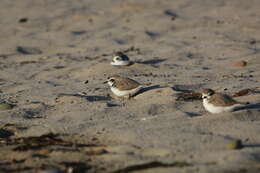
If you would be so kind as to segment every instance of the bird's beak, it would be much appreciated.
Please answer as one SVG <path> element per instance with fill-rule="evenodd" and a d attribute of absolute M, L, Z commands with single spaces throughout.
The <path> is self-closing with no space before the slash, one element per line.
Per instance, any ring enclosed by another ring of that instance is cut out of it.
<path fill-rule="evenodd" d="M 107 82 L 109 81 L 105 81 L 105 82 L 102 83 L 104 84 L 109 83 Z"/>

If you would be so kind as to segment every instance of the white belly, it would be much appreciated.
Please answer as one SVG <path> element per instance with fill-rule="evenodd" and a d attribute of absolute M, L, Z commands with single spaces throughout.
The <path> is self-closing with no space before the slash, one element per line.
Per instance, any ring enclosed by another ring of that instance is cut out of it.
<path fill-rule="evenodd" d="M 125 66 L 130 64 L 130 62 L 128 61 L 114 61 L 116 62 L 111 62 L 111 65 L 116 66 Z"/>
<path fill-rule="evenodd" d="M 118 88 L 111 87 L 111 91 L 117 96 L 121 97 L 126 96 L 132 96 L 138 92 L 142 87 L 141 86 L 134 89 L 130 90 L 123 90 L 123 91 L 116 89 Z"/>
<path fill-rule="evenodd" d="M 203 105 L 205 109 L 211 113 L 216 113 L 229 112 L 234 111 L 235 108 L 243 106 L 241 104 L 237 104 L 230 106 L 214 106 L 213 104 L 209 103 L 208 102 L 205 98 L 203 101 Z"/>

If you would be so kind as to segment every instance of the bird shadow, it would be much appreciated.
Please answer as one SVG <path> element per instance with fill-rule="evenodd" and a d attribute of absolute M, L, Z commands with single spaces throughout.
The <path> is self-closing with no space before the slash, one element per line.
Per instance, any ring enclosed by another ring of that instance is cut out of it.
<path fill-rule="evenodd" d="M 243 146 L 245 147 L 254 148 L 260 147 L 260 144 L 244 144 Z"/>
<path fill-rule="evenodd" d="M 260 109 L 260 103 L 257 103 L 253 104 L 249 104 L 242 107 L 239 107 L 234 110 L 236 111 L 250 109 Z"/>
<path fill-rule="evenodd" d="M 204 84 L 195 84 L 193 85 L 176 85 L 172 86 L 172 89 L 179 92 L 186 93 L 194 93 L 194 90 L 198 90 L 204 86 Z"/>
<path fill-rule="evenodd" d="M 142 64 L 151 65 L 155 65 L 162 62 L 166 61 L 168 59 L 160 58 L 155 58 L 157 59 L 152 59 L 138 62 L 136 63 Z"/>
<path fill-rule="evenodd" d="M 194 117 L 203 116 L 201 114 L 192 112 L 184 112 L 190 117 Z"/>
<path fill-rule="evenodd" d="M 59 97 L 64 96 L 71 96 L 83 98 L 90 102 L 103 101 L 110 101 L 111 99 L 111 97 L 109 96 L 105 96 L 91 95 L 75 94 L 67 94 L 63 93 L 58 95 Z"/>
<path fill-rule="evenodd" d="M 161 88 L 164 88 L 162 86 L 158 85 L 154 85 L 140 89 L 140 91 L 135 94 L 135 96 L 141 94 L 150 90 Z"/>
<path fill-rule="evenodd" d="M 155 39 L 159 37 L 161 35 L 159 33 L 150 31 L 145 31 L 145 34 L 149 36 L 151 39 Z"/>

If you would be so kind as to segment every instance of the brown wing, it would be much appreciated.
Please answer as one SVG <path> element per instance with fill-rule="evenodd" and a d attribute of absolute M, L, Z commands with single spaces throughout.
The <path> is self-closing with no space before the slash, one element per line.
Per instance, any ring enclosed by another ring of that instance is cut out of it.
<path fill-rule="evenodd" d="M 115 81 L 115 82 L 114 86 L 118 88 L 120 90 L 130 90 L 138 87 L 139 86 L 141 85 L 136 81 L 129 78 L 120 77 L 116 77 L 118 78 Z"/>
<path fill-rule="evenodd" d="M 231 97 L 227 95 L 223 94 L 215 93 L 217 94 L 212 95 L 210 98 L 209 103 L 213 103 L 214 101 L 214 105 L 219 106 L 230 106 L 235 104 L 239 104 L 239 102 L 238 102 Z"/>

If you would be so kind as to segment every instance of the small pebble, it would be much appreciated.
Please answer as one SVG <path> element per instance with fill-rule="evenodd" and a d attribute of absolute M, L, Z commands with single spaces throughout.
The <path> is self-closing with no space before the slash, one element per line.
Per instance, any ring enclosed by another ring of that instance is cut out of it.
<path fill-rule="evenodd" d="M 141 118 L 141 121 L 146 121 L 148 119 L 144 117 L 145 118 Z"/>
<path fill-rule="evenodd" d="M 256 44 L 256 40 L 255 39 L 251 39 L 249 42 L 249 44 L 252 44 L 250 45 Z"/>
<path fill-rule="evenodd" d="M 171 17 L 171 20 L 174 20 L 178 17 L 176 13 L 170 9 L 168 9 L 164 11 L 164 14 Z"/>
<path fill-rule="evenodd" d="M 14 107 L 10 104 L 6 103 L 1 103 L 0 106 L 0 111 L 7 110 L 9 110 L 13 108 Z"/>
<path fill-rule="evenodd" d="M 247 62 L 243 60 L 239 61 L 238 61 L 234 63 L 233 64 L 234 67 L 245 67 L 247 64 Z"/>
<path fill-rule="evenodd" d="M 226 145 L 227 149 L 233 149 L 231 150 L 236 149 L 242 149 L 243 148 L 242 141 L 240 140 L 234 140 L 232 141 L 231 141 Z"/>
<path fill-rule="evenodd" d="M 12 131 L 0 128 L 0 138 L 9 138 L 9 137 L 14 135 L 14 131 L 13 133 Z"/>
<path fill-rule="evenodd" d="M 20 20 L 19 18 L 19 23 L 26 23 L 28 20 L 28 18 L 21 18 Z"/>
<path fill-rule="evenodd" d="M 28 55 L 41 54 L 42 54 L 42 51 L 39 49 L 35 47 L 31 47 L 21 46 L 17 46 L 16 48 L 17 52 Z"/>
<path fill-rule="evenodd" d="M 78 30 L 80 31 L 72 31 L 70 32 L 74 35 L 81 35 L 86 33 L 88 31 L 82 30 Z"/>
<path fill-rule="evenodd" d="M 145 31 L 145 34 L 149 36 L 150 38 L 154 39 L 160 36 L 160 34 L 155 32 L 149 31 Z"/>

